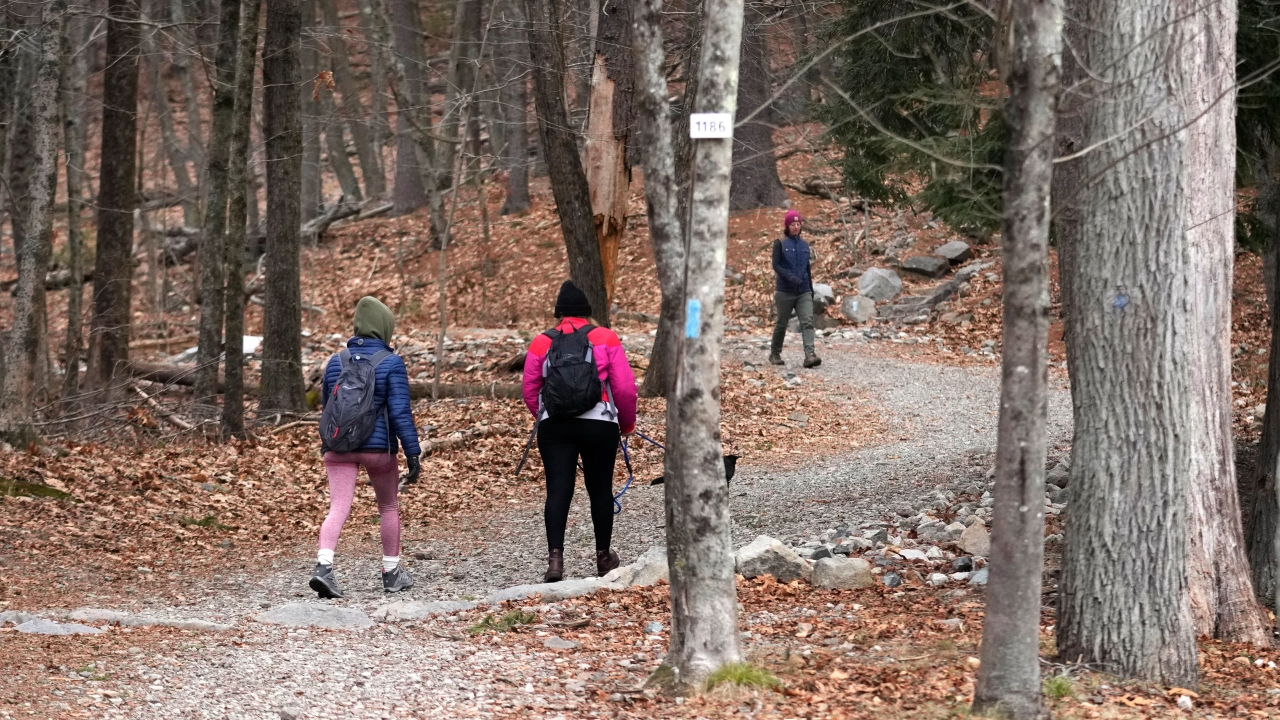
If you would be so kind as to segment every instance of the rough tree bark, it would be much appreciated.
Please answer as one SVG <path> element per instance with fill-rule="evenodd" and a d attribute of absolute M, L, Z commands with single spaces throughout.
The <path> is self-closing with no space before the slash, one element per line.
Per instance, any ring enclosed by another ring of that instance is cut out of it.
<path fill-rule="evenodd" d="M 359 19 L 365 42 L 365 53 L 369 63 L 370 83 L 372 87 L 369 124 L 372 143 L 381 175 L 379 180 L 382 184 L 382 191 L 376 194 L 384 197 L 386 193 L 385 166 L 382 150 L 387 139 L 390 135 L 386 101 L 386 83 L 387 75 L 385 45 L 375 47 L 378 38 L 385 39 L 387 34 L 380 15 L 376 13 L 371 0 L 358 0 Z M 371 187 L 366 186 L 367 193 L 371 195 L 375 194 Z"/>
<path fill-rule="evenodd" d="M 298 3 L 291 0 L 266 0 L 266 26 L 263 53 L 263 128 L 267 157 L 267 211 L 262 368 L 262 393 L 259 405 L 260 411 L 299 411 L 304 407 L 301 359 L 301 312 L 299 246 L 301 215 L 299 206 L 302 157 L 302 131 L 300 119 L 299 69 L 299 38 L 301 34 L 302 16 Z"/>
<path fill-rule="evenodd" d="M 242 339 L 244 334 L 244 262 L 248 202 L 253 198 L 249 193 L 248 167 L 256 53 L 261 0 L 243 0 L 237 46 L 235 103 L 234 108 L 228 170 L 229 197 L 228 208 L 228 230 L 226 240 L 226 337 L 231 339 L 225 351 L 225 385 L 221 423 L 222 434 L 226 437 L 245 437 L 244 412 L 244 389 Z"/>
<path fill-rule="evenodd" d="M 1190 499 L 1190 558 L 1188 564 L 1191 606 L 1197 633 L 1232 642 L 1269 644 L 1268 623 L 1254 597 L 1243 536 L 1235 467 L 1232 422 L 1231 347 L 1232 274 L 1235 239 L 1235 118 L 1236 2 L 1229 0 L 1193 7 L 1192 28 L 1198 53 L 1180 56 L 1180 70 L 1189 90 L 1182 93 L 1193 123 L 1188 137 L 1187 159 L 1194 189 L 1188 196 L 1187 236 L 1196 301 L 1190 305 L 1193 370 L 1190 386 L 1193 411 Z"/>
<path fill-rule="evenodd" d="M 171 61 L 184 97 L 185 120 L 188 134 L 187 153 L 196 167 L 196 178 L 202 178 L 205 173 L 205 146 L 200 112 L 201 102 L 195 78 L 190 66 L 190 57 L 200 58 L 194 27 L 189 16 L 186 0 L 173 0 L 171 10 L 177 42 L 177 46 L 171 56 Z M 202 66 L 200 75 L 204 75 Z"/>
<path fill-rule="evenodd" d="M 453 36 L 448 69 L 441 133 L 448 141 L 440 143 L 438 157 L 435 162 L 438 189 L 447 190 L 453 183 L 452 175 L 456 156 L 461 149 L 461 142 L 465 140 L 466 129 L 459 130 L 464 107 L 470 103 L 470 94 L 475 86 L 481 45 L 482 5 L 481 0 L 458 0 L 455 5 Z M 458 185 L 462 184 L 465 179 L 459 178 Z"/>
<path fill-rule="evenodd" d="M 1092 68 L 1107 68 L 1107 89 L 1085 108 L 1086 138 L 1106 140 L 1084 157 L 1084 185 L 1080 192 L 1082 225 L 1068 281 L 1073 301 L 1067 338 L 1072 359 L 1075 428 L 1065 548 L 1060 584 L 1057 641 L 1060 655 L 1096 665 L 1110 673 L 1192 688 L 1198 681 L 1195 627 L 1189 601 L 1188 561 L 1193 453 L 1203 451 L 1188 440 L 1199 427 L 1195 417 L 1195 324 L 1189 310 L 1201 291 L 1187 233 L 1196 164 L 1189 161 L 1190 110 L 1183 93 L 1188 81 L 1187 64 L 1207 55 L 1209 17 L 1189 0 L 1146 0 L 1121 7 L 1103 0 L 1089 0 L 1083 22 L 1090 29 L 1086 55 Z"/>
<path fill-rule="evenodd" d="M 343 124 L 335 111 L 330 88 L 320 85 L 317 89 L 318 98 L 317 107 L 320 114 L 320 125 L 323 130 L 327 158 L 342 190 L 344 201 L 358 203 L 364 201 L 358 180 L 347 153 Z"/>
<path fill-rule="evenodd" d="M 1049 307 L 1048 241 L 1051 181 L 1063 18 L 1061 0 L 1023 0 L 1012 4 L 1012 56 L 1004 114 L 1010 137 L 1006 153 L 1003 194 L 1003 334 L 1002 373 L 989 582 L 983 626 L 980 670 L 973 703 L 974 715 L 996 710 L 1015 720 L 1031 720 L 1045 716 L 1039 672 L 1039 642 L 1044 533 L 1044 471 L 1047 449 L 1047 378 Z"/>
<path fill-rule="evenodd" d="M 97 225 L 93 296 L 94 302 L 90 331 L 86 387 L 102 399 L 108 399 L 116 390 L 111 384 L 120 364 L 127 362 L 131 315 L 133 212 L 137 202 L 135 187 L 136 163 L 136 129 L 139 43 L 138 28 L 139 8 L 136 0 L 108 0 L 107 49 L 104 80 Z"/>
<path fill-rule="evenodd" d="M 597 238 L 600 249 L 606 292 L 611 303 L 614 296 L 619 248 L 626 230 L 626 214 L 631 177 L 631 167 L 628 157 L 629 138 L 633 119 L 633 58 L 631 52 L 631 19 L 630 4 L 624 0 L 603 0 L 598 21 L 598 39 L 590 90 L 591 94 L 584 159 Z"/>
<path fill-rule="evenodd" d="M 169 91 L 163 75 L 163 60 L 165 56 L 160 50 L 156 40 L 157 34 L 153 29 L 148 28 L 142 35 L 142 40 L 146 69 L 147 90 L 159 124 L 166 158 L 174 178 L 178 195 L 182 199 L 183 223 L 188 227 L 199 227 L 201 223 L 197 182 L 192 177 L 188 164 L 193 158 L 191 151 L 193 138 L 189 135 L 187 144 L 181 141 L 174 121 L 172 105 L 169 100 Z M 181 48 L 172 54 L 174 61 L 172 66 L 179 75 L 189 81 L 189 73 L 186 66 L 185 50 Z M 154 22 L 163 15 L 167 3 L 163 0 L 155 0 L 147 6 L 148 22 Z"/>
<path fill-rule="evenodd" d="M 1061 89 L 1056 130 L 1056 157 L 1071 158 L 1086 146 L 1084 117 L 1088 88 L 1084 53 L 1087 49 L 1086 28 L 1081 24 L 1086 0 L 1064 0 L 1064 18 Z M 1074 271 L 1072 259 L 1079 240 L 1082 217 L 1080 206 L 1084 167 L 1083 157 L 1056 163 L 1052 180 L 1052 238 L 1057 246 L 1060 283 L 1060 317 L 1063 321 L 1064 336 L 1071 331 L 1067 319 L 1073 306 L 1070 283 L 1065 281 Z M 1070 375 L 1073 357 L 1069 352 L 1067 358 Z"/>
<path fill-rule="evenodd" d="M 194 398 L 199 403 L 213 405 L 217 401 L 214 390 L 219 372 L 219 358 L 222 353 L 225 297 L 224 283 L 225 234 L 227 218 L 228 169 L 231 127 L 235 101 L 235 80 L 240 0 L 221 0 L 218 42 L 216 52 L 210 143 L 207 159 L 207 190 L 204 222 L 198 250 L 200 279 L 199 286 L 200 319 L 195 372 Z"/>
<path fill-rule="evenodd" d="M 353 140 L 360 166 L 366 194 L 373 198 L 385 195 L 386 189 L 379 152 L 360 96 L 360 88 L 350 68 L 347 46 L 344 39 L 343 28 L 335 0 L 320 0 L 325 25 L 329 27 L 328 44 L 330 64 L 337 86 L 341 94 L 340 115 L 345 118 Z M 371 65 L 380 61 L 381 53 L 371 52 L 369 59 Z M 378 96 L 382 89 L 374 77 L 373 96 Z"/>
<path fill-rule="evenodd" d="M 1280 515 L 1280 499 L 1277 495 L 1276 479 L 1280 474 L 1280 392 L 1272 392 L 1280 387 L 1280 322 L 1274 298 L 1270 298 L 1279 284 L 1276 277 L 1280 267 L 1276 260 L 1276 230 L 1280 229 L 1279 196 L 1275 178 L 1280 176 L 1280 147 L 1269 143 L 1265 156 L 1259 160 L 1255 169 L 1258 198 L 1257 216 L 1269 230 L 1270 245 L 1264 252 L 1263 275 L 1268 289 L 1271 333 L 1266 406 L 1258 449 L 1257 467 L 1253 477 L 1241 480 L 1253 483 L 1244 490 L 1244 511 L 1245 535 L 1255 597 L 1272 608 L 1276 599 L 1277 520 Z"/>
<path fill-rule="evenodd" d="M 600 325 L 609 326 L 609 306 L 600 254 L 590 202 L 590 191 L 578 151 L 577 143 L 565 107 L 565 61 L 560 19 L 562 12 L 560 0 L 524 0 L 530 25 L 529 44 L 539 131 L 569 260 L 570 276 L 590 301 L 595 319 Z"/>
<path fill-rule="evenodd" d="M 499 88 L 499 102 L 502 120 L 505 124 L 503 135 L 504 141 L 501 156 L 503 167 L 506 171 L 505 198 L 500 213 L 506 215 L 526 212 L 531 206 L 528 183 L 529 170 L 527 109 L 528 105 L 528 66 L 527 26 L 523 0 L 513 0 L 503 5 L 503 16 L 497 24 L 498 46 L 494 53 L 494 72 Z"/>
<path fill-rule="evenodd" d="M 0 395 L 0 435 L 23 445 L 37 437 L 33 424 L 38 389 L 36 368 L 43 337 L 41 329 L 45 296 L 44 282 L 51 252 L 53 208 L 58 176 L 59 97 L 62 59 L 62 40 L 67 14 L 67 0 L 48 0 L 44 5 L 37 37 L 40 49 L 31 97 L 34 126 L 34 144 L 35 166 L 32 175 L 30 208 L 25 220 L 27 234 L 17 258 L 19 278 L 13 309 L 13 323 L 5 344 L 5 374 Z"/>
<path fill-rule="evenodd" d="M 733 142 L 727 139 L 698 140 L 694 149 L 688 244 L 683 281 L 685 333 L 679 338 L 676 383 L 667 403 L 667 426 L 679 428 L 675 435 L 668 434 L 667 477 L 665 506 L 672 607 L 672 632 L 662 680 L 677 689 L 697 688 L 716 668 L 740 660 L 735 573 L 730 525 L 728 489 L 724 479 L 720 426 L 720 345 L 723 333 L 724 280 Z M 696 112 L 734 112 L 737 93 L 738 64 L 742 38 L 743 0 L 707 0 L 704 11 L 701 59 L 699 63 Z"/>
<path fill-rule="evenodd" d="M 423 154 L 411 115 L 426 103 L 426 69 L 422 41 L 421 23 L 417 4 L 411 0 L 390 0 L 390 25 L 392 29 L 395 58 L 403 70 L 403 81 L 398 89 L 395 130 L 397 137 L 395 183 L 393 191 L 394 215 L 408 214 L 428 203 L 424 171 L 430 164 L 430 154 Z"/>
<path fill-rule="evenodd" d="M 736 128 L 734 134 L 734 156 L 730 202 L 730 209 L 735 211 L 767 207 L 782 207 L 788 199 L 777 172 L 771 128 L 762 121 L 768 113 L 763 113 L 755 119 Z M 751 29 L 743 34 L 742 61 L 737 102 L 737 118 L 742 118 L 755 111 L 770 97 L 770 64 L 763 26 L 765 19 L 761 10 L 752 6 L 748 11 L 751 21 Z"/>
<path fill-rule="evenodd" d="M 88 71 L 88 50 L 76 52 L 89 38 L 91 24 L 84 18 L 72 19 L 63 35 L 63 52 L 64 56 L 61 99 L 64 138 L 68 228 L 67 237 L 68 267 L 71 277 L 67 290 L 67 327 L 64 346 L 64 374 L 61 396 L 65 402 L 76 396 L 79 390 L 80 364 L 82 354 L 84 275 L 83 240 L 83 199 L 85 172 L 86 125 L 84 118 Z"/>
<path fill-rule="evenodd" d="M 301 138 L 302 147 L 300 186 L 301 197 L 300 218 L 302 222 L 310 221 L 320 214 L 323 204 L 321 155 L 320 118 L 316 78 L 319 66 L 319 58 L 312 31 L 315 25 L 315 0 L 301 0 L 300 5 L 302 26 L 299 40 L 300 82 L 297 90 L 300 94 Z M 269 54 L 264 52 L 264 59 Z"/>

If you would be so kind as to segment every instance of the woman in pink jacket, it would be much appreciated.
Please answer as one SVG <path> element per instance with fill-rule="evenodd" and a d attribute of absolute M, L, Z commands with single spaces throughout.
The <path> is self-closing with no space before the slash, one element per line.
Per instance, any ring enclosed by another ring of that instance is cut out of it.
<path fill-rule="evenodd" d="M 586 295 L 569 280 L 561 286 L 555 307 L 558 324 L 533 340 L 526 357 L 523 379 L 523 397 L 528 408 L 538 421 L 537 440 L 547 479 L 547 494 L 544 515 L 549 553 L 545 582 L 557 582 L 563 578 L 564 537 L 575 484 L 578 458 L 582 460 L 584 481 L 590 500 L 596 547 L 597 574 L 602 576 L 620 565 L 619 555 L 610 547 L 613 524 L 613 473 L 620 437 L 634 431 L 637 399 L 635 379 L 618 336 L 609 329 L 590 325 L 591 307 Z M 584 362 L 595 364 L 598 386 L 589 372 L 583 375 Z M 598 391 L 598 401 L 583 412 L 577 412 L 589 406 Z M 584 392 L 588 395 L 586 402 L 580 402 Z"/>

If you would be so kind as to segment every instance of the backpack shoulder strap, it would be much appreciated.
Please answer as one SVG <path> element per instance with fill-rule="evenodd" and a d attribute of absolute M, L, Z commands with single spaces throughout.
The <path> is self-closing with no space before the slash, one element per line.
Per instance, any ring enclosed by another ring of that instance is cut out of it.
<path fill-rule="evenodd" d="M 351 354 L 349 350 L 344 348 L 335 356 L 339 358 L 341 368 L 345 368 L 351 358 Z"/>
<path fill-rule="evenodd" d="M 369 360 L 371 367 L 376 368 L 383 360 L 395 354 L 391 350 L 385 349 L 374 354 Z"/>

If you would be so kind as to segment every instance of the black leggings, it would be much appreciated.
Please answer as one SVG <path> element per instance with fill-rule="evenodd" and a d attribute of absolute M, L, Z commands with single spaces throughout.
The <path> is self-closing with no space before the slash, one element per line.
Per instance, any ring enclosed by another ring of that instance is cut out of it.
<path fill-rule="evenodd" d="M 620 437 L 619 425 L 608 421 L 573 418 L 569 419 L 543 420 L 539 425 L 537 439 L 547 478 L 547 497 L 544 510 L 544 518 L 549 550 L 563 549 L 569 510 L 575 489 L 578 457 L 582 458 L 585 485 L 590 499 L 592 519 L 597 550 L 609 550 L 613 525 L 613 473 Z"/>

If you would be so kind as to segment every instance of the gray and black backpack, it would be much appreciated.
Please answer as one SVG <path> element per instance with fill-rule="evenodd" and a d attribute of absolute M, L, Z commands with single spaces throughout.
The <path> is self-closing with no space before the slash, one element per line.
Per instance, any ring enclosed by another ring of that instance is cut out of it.
<path fill-rule="evenodd" d="M 544 382 L 541 395 L 543 407 L 550 419 L 573 418 L 589 411 L 601 401 L 602 388 L 593 354 L 593 349 L 588 336 L 594 326 L 587 324 L 572 333 L 564 333 L 556 328 L 545 333 L 553 340 L 544 362 Z"/>
<path fill-rule="evenodd" d="M 330 394 L 325 401 L 319 425 L 319 430 L 324 450 L 341 453 L 359 451 L 373 434 L 378 416 L 387 412 L 385 407 L 380 408 L 375 406 L 376 369 L 379 364 L 394 353 L 385 349 L 372 354 L 352 354 L 350 350 L 346 349 L 337 354 L 342 368 Z M 390 439 L 391 429 L 388 418 L 387 434 Z"/>

